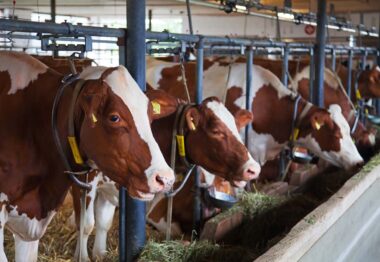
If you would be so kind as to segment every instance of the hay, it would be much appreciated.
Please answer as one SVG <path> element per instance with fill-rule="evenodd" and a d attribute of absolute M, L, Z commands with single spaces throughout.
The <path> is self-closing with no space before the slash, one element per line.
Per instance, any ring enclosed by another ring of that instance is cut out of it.
<path fill-rule="evenodd" d="M 71 201 L 65 201 L 65 203 L 59 210 L 53 219 L 41 241 L 40 239 L 38 262 L 66 262 L 73 261 L 73 256 L 75 251 L 76 241 L 76 230 L 67 222 L 73 210 Z M 118 261 L 118 214 L 116 213 L 111 230 L 109 231 L 107 243 L 108 253 L 104 261 Z M 14 256 L 14 240 L 12 234 L 6 229 L 4 239 L 5 252 L 9 261 L 15 261 Z M 89 249 L 89 254 L 91 257 L 91 250 L 93 245 L 95 229 L 90 237 L 88 243 Z"/>
<path fill-rule="evenodd" d="M 149 241 L 143 251 L 138 261 L 143 262 L 159 262 L 163 261 L 168 262 L 193 262 L 226 261 L 251 261 L 254 259 L 255 255 L 246 249 L 239 247 L 214 244 L 206 241 L 197 241 L 187 244 L 182 241 L 165 241 L 160 243 L 153 241 Z"/>

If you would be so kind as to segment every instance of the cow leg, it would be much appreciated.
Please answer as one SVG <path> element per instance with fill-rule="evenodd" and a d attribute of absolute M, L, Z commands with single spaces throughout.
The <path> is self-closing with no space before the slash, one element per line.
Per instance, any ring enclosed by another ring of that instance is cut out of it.
<path fill-rule="evenodd" d="M 107 234 L 112 225 L 113 218 L 116 206 L 106 199 L 106 197 L 101 193 L 103 192 L 99 192 L 96 199 L 95 210 L 96 229 L 96 233 L 94 245 L 92 254 L 94 260 L 102 259 L 106 255 L 107 249 L 106 242 L 107 238 Z"/>
<path fill-rule="evenodd" d="M 39 240 L 31 241 L 25 241 L 21 239 L 18 235 L 14 234 L 15 242 L 15 261 L 18 262 L 37 262 L 38 254 L 38 252 Z"/>
<path fill-rule="evenodd" d="M 0 205 L 1 209 L 0 210 L 0 260 L 1 262 L 5 261 L 4 262 L 8 261 L 5 254 L 4 249 L 4 230 L 7 219 L 7 214 L 5 209 L 5 205 Z"/>
<path fill-rule="evenodd" d="M 95 176 L 93 180 L 89 183 L 93 186 L 92 187 L 91 191 L 87 193 L 86 200 L 87 207 L 86 210 L 84 222 L 84 227 L 83 240 L 81 254 L 81 259 L 79 260 L 80 242 L 80 227 L 79 223 L 80 219 L 80 213 L 79 216 L 77 228 L 77 243 L 75 252 L 74 257 L 75 261 L 84 261 L 89 261 L 88 251 L 87 247 L 88 239 L 90 235 L 93 230 L 95 224 L 94 213 L 94 204 L 96 196 L 96 191 L 98 180 L 98 176 Z"/>

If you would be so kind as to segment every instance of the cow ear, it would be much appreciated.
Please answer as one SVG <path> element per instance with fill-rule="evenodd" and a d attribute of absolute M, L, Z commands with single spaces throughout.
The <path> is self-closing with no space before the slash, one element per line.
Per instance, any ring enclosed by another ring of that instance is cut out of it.
<path fill-rule="evenodd" d="M 101 112 L 100 108 L 102 105 L 107 93 L 107 85 L 101 81 L 95 80 L 87 80 L 78 100 L 78 104 L 84 112 L 86 121 L 89 121 L 91 127 L 95 127 L 99 117 L 98 112 Z"/>
<path fill-rule="evenodd" d="M 240 129 L 244 127 L 253 121 L 253 114 L 247 110 L 241 109 L 239 109 L 234 115 L 236 125 L 238 129 Z"/>
<path fill-rule="evenodd" d="M 197 108 L 193 107 L 189 109 L 188 109 L 185 116 L 186 118 L 186 122 L 188 127 L 190 131 L 196 131 L 197 128 L 199 123 L 200 117 L 200 115 Z"/>
<path fill-rule="evenodd" d="M 162 118 L 172 114 L 177 110 L 179 103 L 178 99 L 172 96 L 161 90 L 147 90 L 146 94 L 150 101 L 150 105 L 152 114 L 152 120 L 154 120 Z"/>
<path fill-rule="evenodd" d="M 335 128 L 331 117 L 329 113 L 324 111 L 318 111 L 314 113 L 313 113 L 311 117 L 311 125 L 313 129 L 318 131 L 319 130 L 324 126 L 326 125 L 331 129 Z"/>

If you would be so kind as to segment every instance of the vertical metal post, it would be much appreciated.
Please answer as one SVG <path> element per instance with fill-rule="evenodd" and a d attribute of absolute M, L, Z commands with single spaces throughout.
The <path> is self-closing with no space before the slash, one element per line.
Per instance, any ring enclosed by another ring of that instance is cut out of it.
<path fill-rule="evenodd" d="M 309 101 L 312 102 L 313 102 L 314 87 L 315 71 L 315 66 L 314 53 L 314 49 L 312 46 L 309 51 L 310 59 L 310 63 L 309 80 Z"/>
<path fill-rule="evenodd" d="M 204 41 L 202 36 L 198 42 L 197 51 L 196 74 L 196 104 L 201 104 L 203 97 L 203 76 L 204 60 L 203 62 L 204 56 Z M 200 172 L 196 168 L 194 176 L 195 180 L 194 189 L 194 195 L 193 218 L 193 229 L 196 233 L 195 238 L 199 237 L 201 222 L 201 200 L 200 177 Z"/>
<path fill-rule="evenodd" d="M 193 34 L 193 30 L 192 17 L 190 5 L 190 0 L 186 0 L 187 12 L 189 27 L 189 32 L 192 36 Z"/>
<path fill-rule="evenodd" d="M 351 99 L 351 91 L 352 79 L 352 75 L 353 57 L 353 50 L 350 49 L 348 52 L 348 63 L 347 68 L 348 72 L 347 81 L 347 94 Z"/>
<path fill-rule="evenodd" d="M 282 50 L 283 63 L 282 64 L 282 82 L 287 89 L 288 87 L 288 64 L 289 50 L 288 46 L 285 46 Z M 282 180 L 283 179 L 285 175 L 285 171 L 287 163 L 288 162 L 287 155 L 284 149 L 280 152 L 279 165 L 279 176 Z"/>
<path fill-rule="evenodd" d="M 332 48 L 331 51 L 331 61 L 332 59 L 331 64 L 331 68 L 334 73 L 336 70 L 336 52 L 334 48 Z"/>
<path fill-rule="evenodd" d="M 316 68 L 315 75 L 315 81 L 313 99 L 313 103 L 323 108 L 324 104 L 324 79 L 325 57 L 325 53 L 326 31 L 327 18 L 326 11 L 326 0 L 318 0 L 317 27 L 317 36 L 315 48 L 315 64 Z"/>
<path fill-rule="evenodd" d="M 250 46 L 246 48 L 246 98 L 246 110 L 252 112 L 251 89 L 252 82 L 253 64 L 253 50 L 252 46 Z M 248 149 L 249 147 L 249 131 L 251 127 L 251 125 L 247 125 L 245 129 L 245 144 Z"/>
<path fill-rule="evenodd" d="M 50 0 L 51 16 L 51 22 L 55 23 L 56 21 L 56 0 Z"/>
<path fill-rule="evenodd" d="M 148 14 L 148 31 L 152 31 L 152 15 L 153 17 L 152 13 L 152 9 L 149 9 Z"/>
<path fill-rule="evenodd" d="M 119 191 L 119 261 L 123 262 L 126 261 L 126 234 L 127 236 L 126 229 L 126 199 L 127 195 L 125 187 L 121 187 Z M 119 64 L 124 65 L 126 65 L 126 38 L 123 38 L 118 40 L 119 48 Z"/>
<path fill-rule="evenodd" d="M 127 46 L 126 59 L 127 67 L 132 76 L 142 90 L 145 90 L 146 83 L 145 74 L 146 67 L 145 62 L 145 14 L 146 0 L 127 0 L 127 40 L 126 38 Z M 135 261 L 145 244 L 146 233 L 145 232 L 145 202 L 133 199 L 127 195 L 126 200 L 126 246 L 122 247 L 126 249 L 126 261 L 129 262 Z"/>
<path fill-rule="evenodd" d="M 362 70 L 364 71 L 366 67 L 367 63 L 367 59 L 368 53 L 367 51 L 364 51 L 363 54 L 361 61 L 361 70 Z"/>
<path fill-rule="evenodd" d="M 282 74 L 282 82 L 286 88 L 287 86 L 288 88 L 288 67 L 289 53 L 289 49 L 287 45 L 286 47 L 284 47 L 282 51 L 283 52 L 282 56 L 283 55 Z"/>

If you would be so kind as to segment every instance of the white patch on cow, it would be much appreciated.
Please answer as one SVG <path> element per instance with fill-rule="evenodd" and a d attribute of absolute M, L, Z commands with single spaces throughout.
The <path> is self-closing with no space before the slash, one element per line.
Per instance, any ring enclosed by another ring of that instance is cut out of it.
<path fill-rule="evenodd" d="M 122 66 L 120 66 L 106 77 L 105 81 L 111 88 L 114 93 L 121 98 L 131 113 L 138 133 L 142 139 L 147 143 L 151 154 L 151 164 L 149 168 L 144 171 L 147 178 L 149 188 L 151 192 L 155 192 L 159 191 L 156 187 L 155 175 L 160 171 L 160 175 L 165 176 L 169 180 L 174 180 L 174 174 L 167 164 L 160 150 L 158 145 L 153 136 L 150 126 L 150 122 L 148 118 L 148 105 L 149 101 L 127 70 Z M 96 69 L 97 68 L 92 67 L 87 68 L 81 73 L 80 78 L 85 79 L 96 79 L 100 77 L 105 68 Z M 149 198 L 152 196 L 140 192 L 140 196 Z"/>
<path fill-rule="evenodd" d="M 371 146 L 375 146 L 376 142 L 376 136 L 375 135 L 371 133 L 371 134 L 368 135 L 368 138 Z"/>
<path fill-rule="evenodd" d="M 7 94 L 9 95 L 15 94 L 19 90 L 26 88 L 31 82 L 37 79 L 38 75 L 46 72 L 48 67 L 44 64 L 38 60 L 24 53 L 19 52 L 5 51 L 0 51 L 0 71 L 6 71 L 9 73 L 11 81 L 11 87 Z"/>
<path fill-rule="evenodd" d="M 15 235 L 14 237 L 15 241 L 15 261 L 20 262 L 37 262 L 38 256 L 38 252 L 39 240 L 30 241 L 26 241 L 19 237 L 19 236 Z"/>
<path fill-rule="evenodd" d="M 178 63 L 175 63 L 163 61 L 158 60 L 150 56 L 146 56 L 146 80 L 153 89 L 158 89 L 159 85 L 159 82 L 162 78 L 162 71 L 166 68 L 175 67 L 173 66 L 178 66 Z M 179 80 L 177 79 L 177 81 L 181 81 Z"/>
<path fill-rule="evenodd" d="M 201 173 L 203 174 L 205 182 L 204 182 L 202 186 L 208 187 L 212 185 L 213 185 L 215 179 L 215 175 L 214 175 L 206 170 L 202 168 L 201 169 Z"/>
<path fill-rule="evenodd" d="M 283 148 L 286 146 L 286 142 L 281 144 L 276 141 L 272 135 L 268 134 L 260 134 L 256 133 L 254 129 L 250 129 L 249 144 L 249 150 L 255 160 L 259 162 L 262 167 L 267 161 L 275 159 Z"/>
<path fill-rule="evenodd" d="M 94 215 L 95 211 L 95 207 L 94 207 L 97 191 L 97 187 L 100 177 L 101 179 L 101 174 L 97 174 L 89 184 L 93 187 L 91 189 L 86 195 L 86 201 L 89 197 L 89 202 L 88 202 L 85 214 L 83 228 L 84 226 L 83 235 L 83 239 L 81 255 L 81 259 L 79 260 L 79 247 L 80 249 L 79 229 L 77 232 L 78 237 L 77 240 L 76 250 L 74 256 L 76 261 L 88 261 L 89 260 L 87 248 L 88 239 L 95 225 L 95 219 Z"/>
<path fill-rule="evenodd" d="M 106 192 L 106 195 L 102 193 L 105 191 L 98 191 L 98 195 L 96 199 L 95 209 L 96 229 L 96 233 L 95 240 L 92 253 L 93 260 L 101 260 L 106 255 L 107 251 L 107 234 L 112 225 L 113 218 L 116 206 L 112 203 L 107 200 L 109 196 L 108 197 L 109 192 Z"/>
<path fill-rule="evenodd" d="M 340 167 L 347 169 L 354 167 L 355 165 L 364 162 L 358 151 L 350 135 L 350 128 L 346 120 L 342 115 L 340 106 L 334 104 L 329 106 L 329 110 L 332 120 L 337 124 L 340 129 L 342 136 L 340 140 L 340 152 L 328 151 L 323 151 L 318 143 L 311 135 L 311 134 L 303 138 L 298 139 L 297 143 L 307 148 L 320 157 L 324 159 L 334 165 Z"/>
<path fill-rule="evenodd" d="M 47 217 L 43 218 L 39 220 L 35 217 L 31 219 L 24 213 L 20 215 L 17 210 L 17 206 L 11 206 L 12 210 L 8 213 L 8 217 L 7 228 L 15 234 L 17 234 L 21 238 L 26 241 L 33 241 L 38 240 L 42 237 L 45 232 L 47 227 L 54 216 L 56 212 L 54 210 L 49 212 L 48 213 Z"/>
<path fill-rule="evenodd" d="M 0 205 L 0 261 L 2 261 L 6 262 L 7 260 L 4 250 L 4 231 L 5 225 L 8 219 L 8 215 L 6 210 L 6 206 L 4 205 Z M 6 199 L 8 199 L 6 195 L 2 193 L 0 193 L 0 203 L 3 201 L 9 201 Z"/>
<path fill-rule="evenodd" d="M 3 193 L 0 193 L 0 203 L 3 202 L 8 202 L 9 200 L 7 195 Z"/>
<path fill-rule="evenodd" d="M 162 217 L 159 221 L 158 223 L 153 221 L 149 219 L 146 221 L 150 224 L 155 227 L 158 231 L 162 233 L 166 233 L 167 224 L 166 219 L 166 217 Z M 183 235 L 183 233 L 178 222 L 172 221 L 171 228 L 171 237 L 174 238 L 178 237 Z"/>
<path fill-rule="evenodd" d="M 227 91 L 228 87 L 231 86 L 230 83 L 227 83 L 228 73 L 228 67 L 226 66 L 221 66 L 217 63 L 213 63 L 208 69 L 204 71 L 203 94 L 203 98 L 207 98 L 212 96 L 216 96 L 217 97 L 221 100 L 223 101 Z M 230 76 L 232 76 L 232 68 Z M 230 81 L 231 83 L 231 78 Z"/>
<path fill-rule="evenodd" d="M 302 72 L 298 72 L 293 79 L 293 81 L 291 87 L 294 91 L 297 91 L 299 87 L 299 81 L 300 81 L 304 79 L 310 80 L 310 66 L 307 66 L 300 71 Z M 337 89 L 339 88 L 339 84 L 338 79 L 337 79 L 335 74 L 330 69 L 326 68 L 325 68 L 324 73 L 324 82 L 328 84 L 330 86 L 335 89 Z"/>
<path fill-rule="evenodd" d="M 379 73 L 380 71 L 380 67 L 378 66 L 376 66 L 376 69 Z"/>
<path fill-rule="evenodd" d="M 217 101 L 211 101 L 206 104 L 207 107 L 222 121 L 233 134 L 238 141 L 242 144 L 244 145 L 236 125 L 234 117 L 222 103 Z M 248 167 L 252 167 L 257 175 L 260 171 L 260 167 L 258 163 L 254 160 L 248 150 L 247 149 L 248 158 L 247 162 L 243 165 L 243 170 L 244 170 Z"/>

